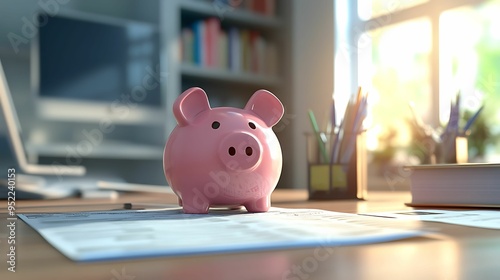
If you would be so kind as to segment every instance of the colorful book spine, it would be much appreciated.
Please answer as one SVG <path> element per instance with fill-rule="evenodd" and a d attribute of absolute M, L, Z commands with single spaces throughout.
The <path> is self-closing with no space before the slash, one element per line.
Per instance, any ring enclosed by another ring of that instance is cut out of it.
<path fill-rule="evenodd" d="M 219 46 L 220 20 L 217 18 L 208 18 L 205 22 L 205 37 L 204 48 L 206 56 L 205 57 L 205 66 L 210 67 L 217 67 L 218 62 L 219 50 Z"/>
<path fill-rule="evenodd" d="M 204 30 L 205 30 L 203 21 L 198 21 L 193 24 L 193 32 L 194 36 L 193 45 L 193 58 L 194 64 L 201 66 L 204 66 L 205 59 L 204 50 L 203 44 L 205 40 Z"/>
<path fill-rule="evenodd" d="M 193 23 L 188 27 L 184 27 L 181 32 L 181 54 L 183 63 L 193 64 L 200 67 L 225 69 L 236 72 L 245 72 L 266 75 L 270 74 L 275 75 L 277 72 L 277 59 L 278 53 L 274 44 L 266 39 L 259 31 L 232 27 L 226 30 L 221 28 L 221 24 L 218 18 L 213 17 L 204 20 L 200 20 Z"/>
<path fill-rule="evenodd" d="M 182 62 L 190 64 L 194 63 L 193 54 L 193 38 L 194 40 L 193 30 L 189 28 L 183 28 L 181 34 L 182 37 L 181 42 L 181 50 Z"/>
<path fill-rule="evenodd" d="M 250 35 L 248 30 L 244 29 L 240 31 L 240 39 L 241 45 L 240 43 L 241 51 L 241 56 L 242 68 L 244 72 L 249 72 L 250 68 L 251 61 L 250 44 Z"/>
<path fill-rule="evenodd" d="M 218 47 L 218 62 L 217 64 L 218 68 L 226 70 L 229 68 L 228 57 L 229 59 L 229 48 L 228 44 L 229 44 L 228 40 L 228 36 L 226 32 L 224 30 L 220 30 L 219 35 L 218 33 L 219 38 Z"/>
<path fill-rule="evenodd" d="M 276 0 L 243 0 L 245 1 L 243 7 L 247 10 L 251 12 L 262 14 L 268 16 L 275 16 L 276 14 Z"/>
<path fill-rule="evenodd" d="M 240 31 L 238 28 L 232 27 L 231 27 L 229 31 L 229 69 L 236 72 L 242 71 L 241 62 L 241 47 L 240 34 L 239 36 Z"/>
<path fill-rule="evenodd" d="M 207 0 L 205 1 L 216 2 L 216 5 L 220 5 L 219 9 L 223 7 L 226 9 L 230 9 L 231 10 L 235 9 L 247 11 L 253 13 L 261 14 L 267 16 L 275 16 L 276 12 L 276 0 Z"/>

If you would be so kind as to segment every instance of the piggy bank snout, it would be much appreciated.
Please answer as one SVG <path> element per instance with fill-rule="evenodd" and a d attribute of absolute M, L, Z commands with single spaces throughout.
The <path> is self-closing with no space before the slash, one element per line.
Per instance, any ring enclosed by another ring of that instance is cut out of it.
<path fill-rule="evenodd" d="M 221 142 L 219 148 L 219 157 L 224 165 L 231 170 L 238 171 L 251 170 L 258 166 L 261 160 L 261 155 L 262 149 L 260 143 L 256 137 L 246 132 L 238 132 L 236 133 L 232 133 L 226 136 Z"/>

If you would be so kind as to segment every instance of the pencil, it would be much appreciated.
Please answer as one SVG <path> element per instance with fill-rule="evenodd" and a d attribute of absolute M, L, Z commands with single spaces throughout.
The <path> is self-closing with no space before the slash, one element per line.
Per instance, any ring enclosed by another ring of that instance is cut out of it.
<path fill-rule="evenodd" d="M 329 162 L 328 158 L 328 154 L 327 154 L 324 141 L 321 138 L 320 132 L 316 119 L 312 110 L 309 110 L 308 112 L 310 121 L 314 132 L 317 139 L 323 163 L 327 163 Z"/>

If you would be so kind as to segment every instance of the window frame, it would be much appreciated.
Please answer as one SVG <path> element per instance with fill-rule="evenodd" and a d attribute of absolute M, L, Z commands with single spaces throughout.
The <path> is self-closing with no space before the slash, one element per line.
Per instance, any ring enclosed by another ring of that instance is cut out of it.
<path fill-rule="evenodd" d="M 488 0 L 432 0 L 399 10 L 397 8 L 398 1 L 395 2 L 396 6 L 388 8 L 388 13 L 364 20 L 359 17 L 358 10 L 358 1 L 340 0 L 335 0 L 335 9 L 343 9 L 347 8 L 347 11 L 336 11 L 334 20 L 335 24 L 335 32 L 344 33 L 344 38 L 340 38 L 336 35 L 335 50 L 336 54 L 343 51 L 347 53 L 350 67 L 349 73 L 351 78 L 348 87 L 351 93 L 355 92 L 359 84 L 358 72 L 359 64 L 357 55 L 360 48 L 358 42 L 363 34 L 385 27 L 411 20 L 422 18 L 428 18 L 431 24 L 431 44 L 429 77 L 431 88 L 431 108 L 430 125 L 437 127 L 440 125 L 439 114 L 440 68 L 439 61 L 440 41 L 439 43 L 440 34 L 439 25 L 440 15 L 444 12 L 449 10 L 466 6 L 477 6 L 488 2 Z M 343 28 L 337 23 L 338 15 L 343 12 L 347 12 Z M 340 81 L 333 81 L 336 84 Z"/>

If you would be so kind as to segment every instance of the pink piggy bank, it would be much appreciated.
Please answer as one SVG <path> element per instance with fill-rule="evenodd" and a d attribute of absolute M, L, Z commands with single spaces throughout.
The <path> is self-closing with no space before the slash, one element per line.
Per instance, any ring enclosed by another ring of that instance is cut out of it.
<path fill-rule="evenodd" d="M 165 177 L 176 195 L 185 213 L 208 213 L 209 206 L 244 206 L 250 212 L 267 212 L 270 206 L 270 197 L 280 177 L 282 166 L 282 156 L 280 144 L 272 128 L 283 116 L 284 108 L 278 98 L 266 90 L 258 90 L 251 96 L 244 109 L 227 107 L 211 108 L 206 93 L 200 88 L 195 87 L 187 90 L 176 99 L 173 108 L 173 112 L 178 124 L 172 132 L 166 144 L 163 160 Z"/>

